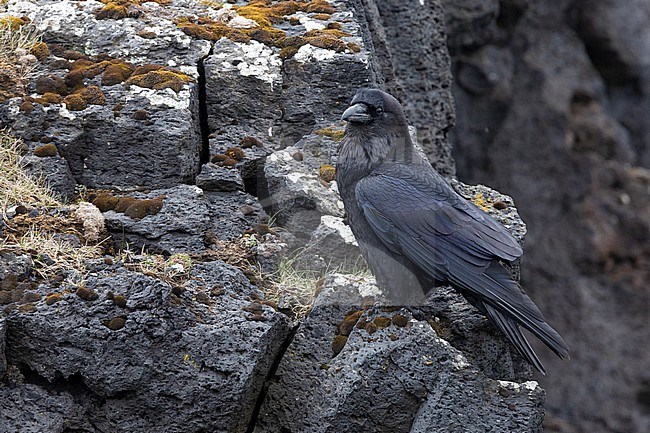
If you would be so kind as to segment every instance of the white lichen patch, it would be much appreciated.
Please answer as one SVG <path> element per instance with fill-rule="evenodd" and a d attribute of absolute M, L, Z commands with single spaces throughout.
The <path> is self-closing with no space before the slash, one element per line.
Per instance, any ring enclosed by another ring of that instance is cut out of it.
<path fill-rule="evenodd" d="M 521 383 L 512 382 L 508 381 L 501 380 L 497 380 L 498 384 L 503 388 L 509 389 L 518 392 L 525 391 L 530 392 L 534 391 L 538 389 L 539 385 L 536 381 L 528 381 Z"/>
<path fill-rule="evenodd" d="M 336 230 L 345 243 L 353 245 L 357 245 L 356 240 L 349 226 L 345 224 L 342 218 L 329 215 L 323 215 L 321 218 L 321 224 L 332 229 Z"/>
<path fill-rule="evenodd" d="M 222 66 L 226 69 L 237 69 L 242 76 L 251 76 L 260 80 L 268 83 L 272 86 L 281 79 L 280 73 L 281 59 L 268 47 L 256 41 L 252 41 L 249 43 L 233 43 L 234 50 L 221 51 L 214 54 L 215 58 L 222 61 Z"/>
<path fill-rule="evenodd" d="M 314 60 L 317 61 L 324 61 L 329 60 L 335 57 L 336 53 L 335 51 L 317 47 L 308 44 L 301 47 L 296 53 L 293 58 L 298 61 L 304 63 Z"/>
<path fill-rule="evenodd" d="M 169 88 L 158 90 L 140 87 L 136 85 L 130 85 L 130 93 L 134 96 L 144 97 L 152 106 L 160 106 L 175 109 L 188 109 L 190 105 L 190 97 L 189 86 L 185 85 L 181 91 L 177 93 L 173 90 Z"/>
<path fill-rule="evenodd" d="M 303 12 L 298 12 L 290 16 L 292 18 L 297 18 L 302 26 L 305 28 L 305 31 L 318 30 L 323 30 L 326 26 L 321 22 L 323 21 L 316 20 L 312 18 L 307 14 Z"/>

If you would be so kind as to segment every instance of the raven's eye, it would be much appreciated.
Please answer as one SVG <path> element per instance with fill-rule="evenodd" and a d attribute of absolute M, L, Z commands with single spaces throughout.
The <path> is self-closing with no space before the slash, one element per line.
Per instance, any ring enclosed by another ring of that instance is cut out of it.
<path fill-rule="evenodd" d="M 381 115 L 383 113 L 383 109 L 381 108 L 377 108 L 376 111 L 377 115 Z"/>

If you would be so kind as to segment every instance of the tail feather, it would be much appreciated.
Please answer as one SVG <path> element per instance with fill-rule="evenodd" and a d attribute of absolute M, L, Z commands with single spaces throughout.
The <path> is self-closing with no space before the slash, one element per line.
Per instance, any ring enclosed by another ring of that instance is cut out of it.
<path fill-rule="evenodd" d="M 489 319 L 502 331 L 524 359 L 545 376 L 546 372 L 540 360 L 523 334 L 516 321 L 507 316 L 504 315 L 489 305 L 485 304 L 483 305 Z"/>
<path fill-rule="evenodd" d="M 524 293 L 518 283 L 512 279 L 512 278 L 502 265 L 495 261 L 488 268 L 485 273 L 492 281 L 510 292 L 518 291 L 520 295 L 520 300 L 519 305 L 505 304 L 491 306 L 499 310 L 514 320 L 511 326 L 521 325 L 530 331 L 562 359 L 569 358 L 568 346 L 562 337 L 545 320 L 541 312 L 535 305 L 528 295 Z M 525 339 L 520 330 L 521 338 Z"/>

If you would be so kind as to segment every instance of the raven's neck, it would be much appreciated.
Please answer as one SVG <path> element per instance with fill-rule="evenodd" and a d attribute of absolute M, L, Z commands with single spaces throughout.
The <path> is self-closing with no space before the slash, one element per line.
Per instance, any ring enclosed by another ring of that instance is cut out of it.
<path fill-rule="evenodd" d="M 395 134 L 385 133 L 377 133 L 373 128 L 361 127 L 348 127 L 338 155 L 337 171 L 346 177 L 346 183 L 355 184 L 359 180 L 372 172 L 375 168 L 384 163 L 422 164 L 422 155 L 414 148 L 407 127 Z"/>

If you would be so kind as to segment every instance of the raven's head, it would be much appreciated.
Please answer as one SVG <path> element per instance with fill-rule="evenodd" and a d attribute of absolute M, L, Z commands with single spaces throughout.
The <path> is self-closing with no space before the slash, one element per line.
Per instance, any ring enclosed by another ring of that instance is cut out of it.
<path fill-rule="evenodd" d="M 346 121 L 356 126 L 369 125 L 379 121 L 386 126 L 393 125 L 406 125 L 406 120 L 400 103 L 392 96 L 378 89 L 360 89 L 354 97 L 349 108 L 343 114 L 341 119 Z"/>

